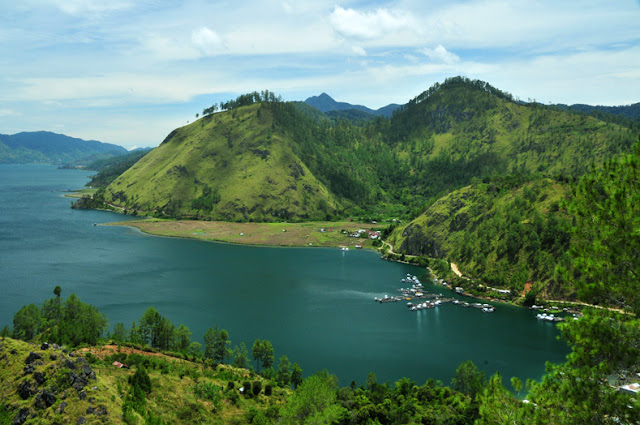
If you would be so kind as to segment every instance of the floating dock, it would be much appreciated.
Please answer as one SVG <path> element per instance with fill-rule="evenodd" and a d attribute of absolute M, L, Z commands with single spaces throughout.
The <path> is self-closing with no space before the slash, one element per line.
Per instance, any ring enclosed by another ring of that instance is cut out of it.
<path fill-rule="evenodd" d="M 422 285 L 415 276 L 408 275 L 400 281 L 403 283 L 412 283 L 411 288 L 403 288 L 397 289 L 402 294 L 393 296 L 385 295 L 381 298 L 375 297 L 374 301 L 381 303 L 390 303 L 394 302 L 407 301 L 407 307 L 412 311 L 432 308 L 446 303 L 450 303 L 456 305 L 467 308 L 468 307 L 479 309 L 484 312 L 490 313 L 495 311 L 495 307 L 489 304 L 483 303 L 472 303 L 466 302 L 450 297 L 444 297 L 443 294 L 429 293 L 425 292 Z M 412 301 L 424 301 L 415 303 Z"/>

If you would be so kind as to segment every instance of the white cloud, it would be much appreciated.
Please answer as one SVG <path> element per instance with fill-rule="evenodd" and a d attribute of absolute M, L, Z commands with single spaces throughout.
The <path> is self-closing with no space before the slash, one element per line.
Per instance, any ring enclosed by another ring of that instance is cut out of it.
<path fill-rule="evenodd" d="M 365 49 L 359 46 L 353 46 L 352 49 L 353 53 L 359 56 L 367 56 L 367 53 Z"/>
<path fill-rule="evenodd" d="M 18 115 L 16 112 L 10 109 L 0 109 L 0 117 L 6 117 L 11 116 Z"/>
<path fill-rule="evenodd" d="M 192 43 L 205 55 L 210 56 L 221 52 L 224 45 L 222 38 L 214 31 L 205 26 L 192 31 L 191 38 Z"/>
<path fill-rule="evenodd" d="M 386 9 L 378 9 L 373 12 L 361 12 L 350 8 L 346 9 L 336 6 L 330 16 L 329 19 L 332 26 L 335 31 L 343 36 L 361 39 L 375 39 L 386 35 L 390 33 L 410 29 L 414 26 L 414 21 L 411 15 L 405 12 L 399 11 L 390 11 Z"/>
<path fill-rule="evenodd" d="M 127 9 L 133 7 L 133 2 L 126 0 L 47 0 L 63 12 L 70 15 L 97 14 Z"/>
<path fill-rule="evenodd" d="M 419 50 L 422 54 L 428 57 L 435 62 L 441 62 L 447 64 L 452 64 L 460 61 L 460 57 L 455 54 L 446 50 L 442 45 L 438 45 L 437 47 L 433 48 L 428 48 L 426 47 Z"/>

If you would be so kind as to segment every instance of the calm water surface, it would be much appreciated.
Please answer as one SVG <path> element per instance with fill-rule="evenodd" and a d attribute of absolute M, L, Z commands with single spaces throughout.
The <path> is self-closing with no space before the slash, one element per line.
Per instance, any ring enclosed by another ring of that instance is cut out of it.
<path fill-rule="evenodd" d="M 147 236 L 131 228 L 93 225 L 129 219 L 109 212 L 71 210 L 63 191 L 82 187 L 91 173 L 77 170 L 60 170 L 48 165 L 0 165 L 0 327 L 11 323 L 13 315 L 22 305 L 51 298 L 54 286 L 61 285 L 64 297 L 74 293 L 106 314 L 112 324 L 122 322 L 128 327 L 151 305 L 177 325 L 183 323 L 193 331 L 193 339 L 201 341 L 205 330 L 216 325 L 228 329 L 233 345 L 244 341 L 249 349 L 256 338 L 269 339 L 275 347 L 276 360 L 284 353 L 308 374 L 325 368 L 339 376 L 341 384 L 363 383 L 369 371 L 375 371 L 379 381 L 393 381 L 406 376 L 421 384 L 430 376 L 448 383 L 461 362 L 470 359 L 489 375 L 499 370 L 504 377 L 539 378 L 544 372 L 545 361 L 562 362 L 568 350 L 552 324 L 537 322 L 532 311 L 500 305 L 492 315 L 451 305 L 412 313 L 401 303 L 377 304 L 372 298 L 395 294 L 405 273 L 413 273 L 426 282 L 426 272 L 417 267 L 383 261 L 376 253 L 317 248 L 273 248 L 240 246 Z M 426 290 L 451 294 L 438 286 Z"/>

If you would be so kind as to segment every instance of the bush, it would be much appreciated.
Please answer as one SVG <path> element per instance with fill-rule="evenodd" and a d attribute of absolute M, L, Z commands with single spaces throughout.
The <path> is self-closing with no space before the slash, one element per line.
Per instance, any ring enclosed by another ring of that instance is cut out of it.
<path fill-rule="evenodd" d="M 206 382 L 196 383 L 194 390 L 195 395 L 199 398 L 215 402 L 219 401 L 222 391 L 222 387 L 211 383 Z"/>
<path fill-rule="evenodd" d="M 226 398 L 232 405 L 237 406 L 239 401 L 239 397 L 238 393 L 234 390 L 230 390 L 232 391 L 228 391 Z"/>
<path fill-rule="evenodd" d="M 152 388 L 152 384 L 144 366 L 139 366 L 133 376 L 129 378 L 129 382 L 132 387 L 138 387 L 147 394 L 151 393 Z"/>
<path fill-rule="evenodd" d="M 243 384 L 243 394 L 250 397 L 252 388 L 251 383 L 248 381 L 244 381 Z"/>
<path fill-rule="evenodd" d="M 262 383 L 259 381 L 255 381 L 253 382 L 252 391 L 254 396 L 255 396 L 259 395 L 262 389 Z"/>

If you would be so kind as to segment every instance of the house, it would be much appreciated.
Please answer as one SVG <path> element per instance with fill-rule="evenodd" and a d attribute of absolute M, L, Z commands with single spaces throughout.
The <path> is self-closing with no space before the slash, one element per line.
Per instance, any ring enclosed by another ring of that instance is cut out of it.
<path fill-rule="evenodd" d="M 118 368 L 128 368 L 127 366 L 117 361 L 115 361 L 111 364 L 117 367 Z"/>
<path fill-rule="evenodd" d="M 378 239 L 380 236 L 380 232 L 376 231 L 368 230 L 366 230 L 367 237 L 371 239 Z"/>

